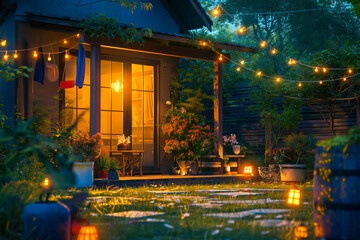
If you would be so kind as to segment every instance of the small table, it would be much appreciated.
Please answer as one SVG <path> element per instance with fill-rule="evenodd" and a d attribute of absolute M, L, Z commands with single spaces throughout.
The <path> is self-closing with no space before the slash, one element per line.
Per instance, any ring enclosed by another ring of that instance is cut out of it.
<path fill-rule="evenodd" d="M 115 158 L 120 164 L 122 168 L 122 176 L 126 176 L 126 170 L 129 169 L 130 171 L 130 176 L 132 176 L 134 171 L 134 168 L 139 168 L 139 175 L 142 176 L 142 168 L 143 164 L 142 159 L 142 154 L 145 152 L 142 150 L 119 150 L 115 151 L 110 151 L 110 156 Z"/>
<path fill-rule="evenodd" d="M 224 165 L 225 167 L 224 160 L 218 155 L 204 155 L 200 157 L 200 173 L 202 173 L 202 168 L 204 164 L 203 163 L 202 158 L 208 158 L 215 159 L 211 162 L 208 162 L 213 166 L 206 166 L 209 167 L 218 167 L 220 168 L 219 173 L 220 175 L 224 174 Z M 243 158 L 246 156 L 244 155 L 224 155 L 223 158 L 233 158 L 237 159 L 237 171 L 239 175 L 241 172 L 240 166 L 241 158 Z"/>
<path fill-rule="evenodd" d="M 246 156 L 244 155 L 224 155 L 224 158 L 233 158 L 237 159 L 237 171 L 239 175 L 241 172 L 240 166 L 241 158 L 243 158 Z"/>

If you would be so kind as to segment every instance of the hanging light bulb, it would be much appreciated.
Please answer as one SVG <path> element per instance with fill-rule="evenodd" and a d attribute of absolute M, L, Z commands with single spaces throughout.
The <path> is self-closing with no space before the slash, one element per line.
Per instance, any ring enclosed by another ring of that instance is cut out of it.
<path fill-rule="evenodd" d="M 199 44 L 201 46 L 207 46 L 209 44 L 205 41 L 200 41 Z"/>
<path fill-rule="evenodd" d="M 8 55 L 6 50 L 4 57 L 3 55 L 3 59 L 6 61 L 7 61 L 9 56 Z"/>
<path fill-rule="evenodd" d="M 263 40 L 260 44 L 260 47 L 264 48 L 266 46 L 266 42 L 264 41 Z"/>
<path fill-rule="evenodd" d="M 262 74 L 262 72 L 260 70 L 258 73 L 257 71 L 257 76 L 261 76 Z"/>
<path fill-rule="evenodd" d="M 242 66 L 243 65 L 245 64 L 245 60 L 243 60 L 240 62 Z"/>
<path fill-rule="evenodd" d="M 298 85 L 298 87 L 302 87 L 303 86 L 301 82 L 299 82 Z"/>
<path fill-rule="evenodd" d="M 50 52 L 47 59 L 49 62 L 52 60 Z"/>
<path fill-rule="evenodd" d="M 328 71 L 326 70 L 328 69 L 324 68 L 322 69 L 324 73 Z"/>
<path fill-rule="evenodd" d="M 237 71 L 239 72 L 241 69 L 240 67 L 237 67 L 236 70 Z"/>
<path fill-rule="evenodd" d="M 63 43 L 66 44 L 68 43 L 67 39 L 64 39 Z"/>
<path fill-rule="evenodd" d="M 274 48 L 271 52 L 274 56 L 277 52 L 278 51 Z"/>
<path fill-rule="evenodd" d="M 221 53 L 218 59 L 219 61 L 223 61 L 223 57 Z"/>
<path fill-rule="evenodd" d="M 79 38 L 80 37 L 80 33 L 76 34 L 76 37 Z"/>
<path fill-rule="evenodd" d="M 319 84 L 322 85 L 323 83 L 323 81 L 319 81 Z"/>
<path fill-rule="evenodd" d="M 36 58 L 38 57 L 37 51 L 34 51 L 33 53 L 33 57 Z"/>
<path fill-rule="evenodd" d="M 292 60 L 292 65 L 295 65 L 296 63 L 296 61 L 294 60 Z"/>
<path fill-rule="evenodd" d="M 345 77 L 342 79 L 345 83 L 347 80 L 347 78 Z"/>
<path fill-rule="evenodd" d="M 68 51 L 67 50 L 65 54 L 65 58 L 67 61 L 70 57 L 68 53 Z"/>
<path fill-rule="evenodd" d="M 243 26 L 244 27 L 240 27 L 238 30 L 238 33 L 242 34 L 245 33 L 246 28 Z"/>
<path fill-rule="evenodd" d="M 351 74 L 353 72 L 352 69 L 348 69 L 348 73 Z"/>
<path fill-rule="evenodd" d="M 212 15 L 215 17 L 219 16 L 221 12 L 220 10 L 220 6 L 219 4 L 216 8 L 211 11 Z"/>
<path fill-rule="evenodd" d="M 16 49 L 15 52 L 13 56 L 14 59 L 17 59 L 18 58 L 18 54 Z"/>
<path fill-rule="evenodd" d="M 277 79 L 276 77 L 276 82 L 280 82 L 281 80 L 281 78 L 279 76 Z"/>
<path fill-rule="evenodd" d="M 288 64 L 288 65 L 292 65 L 293 63 L 292 64 L 292 59 L 289 59 Z"/>
<path fill-rule="evenodd" d="M 5 40 L 1 40 L 1 46 L 4 46 L 2 47 L 6 46 L 7 41 Z"/>
<path fill-rule="evenodd" d="M 317 66 L 314 70 L 314 72 L 317 72 L 315 73 L 319 72 L 319 70 Z"/>

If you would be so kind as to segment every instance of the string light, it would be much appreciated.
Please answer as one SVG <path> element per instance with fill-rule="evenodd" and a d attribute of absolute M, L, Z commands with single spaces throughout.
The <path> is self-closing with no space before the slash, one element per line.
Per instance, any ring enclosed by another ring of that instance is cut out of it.
<path fill-rule="evenodd" d="M 65 58 L 67 61 L 70 57 L 68 53 L 68 51 L 67 50 L 65 54 Z"/>
<path fill-rule="evenodd" d="M 15 52 L 13 56 L 14 59 L 17 59 L 18 57 L 17 50 L 15 50 Z"/>
<path fill-rule="evenodd" d="M 212 15 L 216 17 L 220 15 L 221 12 L 219 8 L 220 8 L 220 6 L 219 4 L 216 8 L 211 11 Z"/>
<path fill-rule="evenodd" d="M 240 65 L 244 65 L 245 63 L 245 61 L 243 59 L 240 63 L 242 64 Z"/>
<path fill-rule="evenodd" d="M 242 34 L 245 33 L 246 28 L 245 27 L 241 27 L 238 29 L 238 33 Z"/>
<path fill-rule="evenodd" d="M 242 68 L 238 67 L 235 69 L 239 72 L 241 69 Z"/>
<path fill-rule="evenodd" d="M 277 52 L 278 51 L 274 48 L 271 52 L 274 56 Z"/>
<path fill-rule="evenodd" d="M 201 46 L 207 46 L 209 44 L 205 41 L 200 41 L 199 44 Z"/>
<path fill-rule="evenodd" d="M 68 42 L 65 38 L 63 42 L 65 44 L 67 44 Z"/>
<path fill-rule="evenodd" d="M 6 51 L 4 56 L 3 57 L 3 58 L 6 62 L 8 59 L 7 51 Z"/>
<path fill-rule="evenodd" d="M 298 87 L 302 87 L 303 86 L 301 82 L 299 82 L 298 85 Z"/>
<path fill-rule="evenodd" d="M 36 58 L 38 57 L 38 55 L 36 51 L 33 52 L 33 57 Z"/>
<path fill-rule="evenodd" d="M 347 80 L 347 78 L 345 77 L 342 79 L 345 83 Z"/>
<path fill-rule="evenodd" d="M 49 54 L 47 60 L 50 62 L 52 59 L 50 53 Z"/>
<path fill-rule="evenodd" d="M 219 61 L 223 61 L 223 57 L 221 53 L 218 59 Z"/>
<path fill-rule="evenodd" d="M 323 81 L 319 81 L 319 84 L 322 85 L 323 83 Z"/>
<path fill-rule="evenodd" d="M 352 69 L 348 69 L 348 73 L 351 74 L 353 72 Z"/>
<path fill-rule="evenodd" d="M 4 46 L 2 47 L 6 46 L 7 41 L 6 40 L 2 40 L 1 42 L 1 46 Z"/>
<path fill-rule="evenodd" d="M 263 41 L 260 43 L 260 47 L 264 48 L 265 46 L 266 48 L 266 43 L 267 42 Z"/>
<path fill-rule="evenodd" d="M 293 65 L 293 61 L 294 60 L 290 59 L 289 58 L 288 65 Z"/>
<path fill-rule="evenodd" d="M 282 79 L 278 77 L 277 79 L 276 77 L 276 82 L 280 82 L 281 80 Z"/>
<path fill-rule="evenodd" d="M 260 72 L 259 70 L 257 73 L 257 76 L 261 76 L 262 74 L 261 70 Z"/>
<path fill-rule="evenodd" d="M 76 37 L 79 38 L 80 37 L 80 33 L 76 34 Z"/>
<path fill-rule="evenodd" d="M 319 70 L 317 66 L 314 70 L 316 73 L 320 71 Z"/>
<path fill-rule="evenodd" d="M 324 68 L 322 69 L 325 74 L 327 71 L 327 70 L 328 69 Z"/>

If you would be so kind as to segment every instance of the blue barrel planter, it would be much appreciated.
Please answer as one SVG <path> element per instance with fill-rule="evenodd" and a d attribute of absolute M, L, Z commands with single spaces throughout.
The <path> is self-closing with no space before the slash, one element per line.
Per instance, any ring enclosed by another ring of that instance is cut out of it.
<path fill-rule="evenodd" d="M 59 202 L 39 202 L 27 205 L 24 209 L 22 214 L 23 232 L 23 239 L 26 240 L 50 239 L 53 240 L 70 240 L 71 222 L 70 210 L 67 206 Z"/>
<path fill-rule="evenodd" d="M 333 147 L 327 152 L 324 147 L 319 147 L 317 150 L 314 173 L 314 213 L 315 237 L 329 239 L 360 239 L 359 228 L 360 230 L 360 144 L 347 147 Z"/>

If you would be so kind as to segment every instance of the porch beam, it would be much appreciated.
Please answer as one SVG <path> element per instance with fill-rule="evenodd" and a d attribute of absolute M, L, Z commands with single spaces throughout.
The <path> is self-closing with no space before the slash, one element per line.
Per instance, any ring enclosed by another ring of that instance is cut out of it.
<path fill-rule="evenodd" d="M 213 84 L 214 96 L 214 133 L 216 140 L 215 146 L 216 152 L 219 157 L 221 162 L 221 166 L 219 174 L 223 174 L 224 167 L 223 154 L 223 107 L 222 84 L 222 63 L 216 61 L 212 64 L 214 64 L 214 80 Z"/>
<path fill-rule="evenodd" d="M 90 135 L 92 136 L 100 131 L 100 114 L 101 114 L 100 110 L 101 88 L 101 70 L 100 45 L 91 45 L 91 49 L 90 72 Z"/>

